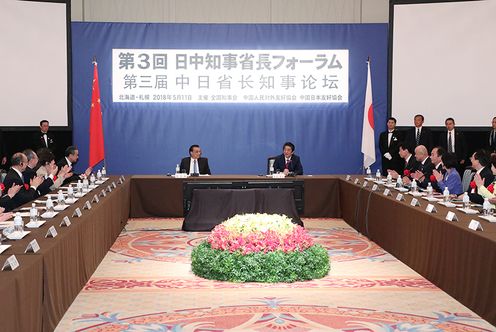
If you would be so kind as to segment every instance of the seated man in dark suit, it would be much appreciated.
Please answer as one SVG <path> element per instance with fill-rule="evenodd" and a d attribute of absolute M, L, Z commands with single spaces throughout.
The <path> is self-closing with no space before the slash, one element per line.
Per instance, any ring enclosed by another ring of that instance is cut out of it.
<path fill-rule="evenodd" d="M 64 166 L 70 166 L 72 171 L 74 165 L 78 160 L 79 156 L 79 152 L 77 146 L 68 146 L 65 151 L 65 157 L 58 161 L 57 164 L 59 170 L 63 170 Z M 64 180 L 63 185 L 89 176 L 92 171 L 92 167 L 88 167 L 84 174 L 78 174 L 73 172 L 73 175 L 69 177 Z"/>
<path fill-rule="evenodd" d="M 4 187 L 3 189 L 3 184 L 4 183 L 0 184 L 0 207 L 4 209 L 6 210 L 4 211 L 10 211 L 14 209 L 15 207 L 15 202 L 13 198 L 21 189 L 22 185 L 14 185 L 7 190 L 6 191 Z"/>
<path fill-rule="evenodd" d="M 211 173 L 208 162 L 208 158 L 201 157 L 202 152 L 200 146 L 195 144 L 196 145 L 191 145 L 189 149 L 189 153 L 190 157 L 186 157 L 181 160 L 180 167 L 181 172 L 186 173 L 191 175 L 195 175 L 206 174 L 211 175 Z"/>
<path fill-rule="evenodd" d="M 282 172 L 286 175 L 291 173 L 295 175 L 303 175 L 303 168 L 300 159 L 300 157 L 294 154 L 295 148 L 294 144 L 290 142 L 286 142 L 283 146 L 283 154 L 277 156 L 275 160 L 273 165 L 275 172 Z"/>
<path fill-rule="evenodd" d="M 407 182 L 410 180 L 411 176 L 418 168 L 418 163 L 410 151 L 412 148 L 403 142 L 399 144 L 399 151 L 398 153 L 403 160 L 403 174 L 401 174 L 402 180 Z M 396 180 L 401 175 L 395 170 L 388 169 L 388 173 Z"/>
<path fill-rule="evenodd" d="M 442 172 L 443 168 L 442 156 L 446 153 L 445 149 L 439 146 L 432 148 L 430 159 L 434 166 L 434 169 L 438 171 L 438 172 Z"/>
<path fill-rule="evenodd" d="M 27 157 L 28 161 L 27 167 L 23 172 L 24 183 L 29 184 L 32 179 L 37 176 L 38 162 L 39 160 L 37 155 L 32 149 L 27 149 L 22 152 Z M 57 172 L 57 168 L 54 164 L 54 168 L 50 168 L 50 174 L 43 178 L 44 180 L 42 184 L 38 188 L 40 195 L 44 195 L 50 192 L 50 188 L 53 184 L 56 177 Z"/>
<path fill-rule="evenodd" d="M 430 177 L 432 174 L 434 168 L 434 164 L 432 162 L 429 156 L 428 151 L 423 145 L 419 145 L 415 150 L 415 158 L 418 163 L 418 169 L 412 174 L 411 178 L 416 180 L 419 187 L 423 188 L 427 188 L 427 186 L 430 181 Z"/>
<path fill-rule="evenodd" d="M 3 183 L 7 191 L 12 187 L 16 185 L 22 186 L 20 190 L 12 199 L 12 203 L 13 209 L 35 199 L 40 196 L 38 189 L 39 186 L 43 183 L 44 179 L 40 177 L 35 177 L 31 180 L 29 185 L 25 185 L 24 182 L 23 172 L 26 169 L 28 161 L 26 156 L 23 153 L 19 152 L 13 155 L 11 159 L 11 167 L 5 178 Z"/>
<path fill-rule="evenodd" d="M 405 143 L 413 149 L 420 145 L 424 145 L 429 152 L 433 146 L 432 141 L 432 135 L 430 129 L 423 126 L 424 120 L 424 116 L 420 114 L 414 115 L 414 128 L 409 129 L 406 133 L 405 138 Z"/>
<path fill-rule="evenodd" d="M 475 184 L 474 178 L 478 175 L 483 181 L 486 188 L 494 181 L 494 176 L 491 170 L 491 163 L 490 154 L 484 150 L 478 150 L 472 155 L 470 159 L 472 164 L 472 168 L 476 171 L 472 179 L 471 178 L 471 183 L 467 191 L 470 197 L 470 201 L 478 204 L 482 204 L 484 202 L 484 198 L 477 192 L 477 187 Z"/>

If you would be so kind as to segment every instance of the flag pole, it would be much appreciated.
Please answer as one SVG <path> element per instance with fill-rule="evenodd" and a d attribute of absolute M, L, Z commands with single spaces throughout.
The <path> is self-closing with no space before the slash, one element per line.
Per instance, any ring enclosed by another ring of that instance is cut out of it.
<path fill-rule="evenodd" d="M 364 164 L 362 161 L 362 175 L 365 175 L 366 173 L 366 169 Z M 367 56 L 367 58 L 366 63 L 368 67 L 370 63 L 370 56 Z"/>

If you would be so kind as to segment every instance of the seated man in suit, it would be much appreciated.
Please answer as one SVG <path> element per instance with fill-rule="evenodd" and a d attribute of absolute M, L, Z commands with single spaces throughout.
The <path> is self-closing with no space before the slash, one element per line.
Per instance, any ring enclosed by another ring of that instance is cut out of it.
<path fill-rule="evenodd" d="M 472 154 L 470 159 L 472 164 L 472 168 L 476 171 L 472 179 L 469 187 L 467 191 L 470 197 L 470 201 L 478 204 L 482 204 L 484 202 L 484 198 L 478 193 L 478 189 L 476 184 L 474 180 L 475 177 L 480 177 L 483 181 L 483 185 L 487 188 L 494 180 L 494 176 L 491 170 L 491 161 L 489 153 L 484 150 L 479 150 Z M 460 198 L 462 197 L 460 194 Z"/>
<path fill-rule="evenodd" d="M 402 176 L 403 181 L 409 181 L 411 176 L 418 168 L 418 163 L 410 151 L 413 148 L 404 143 L 399 143 L 399 151 L 398 153 L 403 160 L 404 160 L 403 164 L 404 168 Z M 388 169 L 388 173 L 395 179 L 396 179 L 401 175 L 395 170 Z"/>
<path fill-rule="evenodd" d="M 3 183 L 7 191 L 12 187 L 16 185 L 22 186 L 20 190 L 12 199 L 12 207 L 15 208 L 35 199 L 40 196 L 40 194 L 37 188 L 43 183 L 44 179 L 40 177 L 35 177 L 30 180 L 30 184 L 24 184 L 24 180 L 23 173 L 27 166 L 28 161 L 26 156 L 23 153 L 19 152 L 13 155 L 11 159 L 11 167 L 5 178 Z"/>
<path fill-rule="evenodd" d="M 434 169 L 438 171 L 438 172 L 442 172 L 443 168 L 442 156 L 446 153 L 446 150 L 439 146 L 438 147 L 434 147 L 431 152 L 430 159 L 434 166 Z"/>
<path fill-rule="evenodd" d="M 277 172 L 282 172 L 286 175 L 291 173 L 295 175 L 303 175 L 303 168 L 300 159 L 300 157 L 294 154 L 295 148 L 294 144 L 290 142 L 286 142 L 283 146 L 283 152 L 281 155 L 277 156 L 274 162 L 274 170 Z"/>
<path fill-rule="evenodd" d="M 27 157 L 28 161 L 27 167 L 23 173 L 24 181 L 25 184 L 29 184 L 32 179 L 37 176 L 38 162 L 39 160 L 37 155 L 32 149 L 27 149 L 22 152 Z M 48 193 L 56 178 L 58 168 L 54 165 L 50 170 L 48 175 L 43 177 L 44 181 L 38 188 L 40 195 L 44 195 Z"/>
<path fill-rule="evenodd" d="M 20 185 L 14 185 L 7 190 L 6 191 L 2 183 L 0 183 L 0 207 L 4 209 L 6 210 L 4 211 L 10 211 L 14 209 L 15 207 L 13 197 L 20 191 L 22 186 Z"/>
<path fill-rule="evenodd" d="M 414 128 L 409 129 L 406 134 L 405 139 L 405 143 L 409 146 L 413 148 L 413 149 L 420 145 L 424 145 L 429 152 L 433 145 L 432 142 L 432 135 L 430 129 L 423 126 L 424 120 L 424 116 L 420 114 L 414 115 Z"/>
<path fill-rule="evenodd" d="M 390 117 L 387 122 L 387 130 L 381 133 L 379 139 L 379 147 L 381 152 L 382 158 L 382 174 L 387 176 L 387 170 L 390 169 L 395 170 L 398 172 L 402 172 L 401 159 L 398 154 L 399 149 L 398 144 L 402 141 L 400 132 L 396 131 L 396 118 Z"/>
<path fill-rule="evenodd" d="M 415 150 L 415 158 L 418 163 L 418 169 L 411 175 L 412 181 L 414 178 L 417 182 L 418 186 L 425 189 L 430 181 L 430 177 L 432 174 L 434 166 L 429 156 L 428 151 L 425 146 L 419 145 Z"/>
<path fill-rule="evenodd" d="M 65 151 L 65 157 L 60 160 L 57 164 L 59 170 L 68 169 L 64 166 L 70 166 L 72 171 L 74 165 L 78 160 L 79 156 L 79 152 L 77 146 L 68 146 Z M 88 167 L 84 174 L 78 174 L 73 171 L 73 175 L 69 177 L 64 180 L 63 185 L 89 176 L 92 171 L 92 167 Z"/>
<path fill-rule="evenodd" d="M 206 174 L 211 175 L 211 173 L 208 162 L 208 158 L 201 157 L 202 152 L 200 146 L 195 144 L 190 146 L 189 153 L 190 157 L 186 157 L 181 160 L 180 167 L 181 172 L 186 173 L 191 175 L 195 175 Z"/>

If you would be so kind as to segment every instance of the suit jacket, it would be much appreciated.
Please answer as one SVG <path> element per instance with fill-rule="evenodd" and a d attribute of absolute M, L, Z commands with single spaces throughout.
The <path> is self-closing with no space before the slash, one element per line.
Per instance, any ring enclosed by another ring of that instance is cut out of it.
<path fill-rule="evenodd" d="M 495 135 L 493 139 L 492 139 L 491 135 L 493 131 L 492 128 L 487 135 L 486 143 L 490 152 L 496 152 L 496 133 Z"/>
<path fill-rule="evenodd" d="M 430 177 L 433 173 L 434 165 L 430 159 L 429 157 L 425 160 L 424 164 L 420 163 L 418 165 L 418 170 L 422 172 L 425 176 L 419 181 L 418 186 L 422 188 L 427 188 L 427 186 L 430 181 Z"/>
<path fill-rule="evenodd" d="M 18 173 L 11 168 L 8 172 L 4 180 L 5 190 L 6 191 L 14 185 L 20 185 L 22 186 L 19 192 L 11 199 L 13 208 L 15 208 L 35 199 L 40 196 L 39 192 L 33 188 L 26 189 L 24 185 L 24 179 L 19 176 Z"/>
<path fill-rule="evenodd" d="M 50 192 L 50 187 L 53 185 L 54 181 L 49 177 L 47 177 L 42 184 L 41 183 L 37 189 L 40 195 L 44 195 Z M 32 179 L 37 176 L 37 174 L 35 170 L 30 168 L 31 167 L 26 167 L 26 169 L 23 173 L 23 177 L 24 183 L 29 185 L 31 180 Z"/>
<path fill-rule="evenodd" d="M 199 174 L 207 174 L 211 175 L 211 173 L 208 162 L 208 158 L 204 158 L 200 157 L 198 161 Z M 180 167 L 181 171 L 185 170 L 188 175 L 190 172 L 190 167 L 191 157 L 186 157 L 181 160 Z"/>
<path fill-rule="evenodd" d="M 15 207 L 13 200 L 8 196 L 6 192 L 5 193 L 0 199 L 0 207 L 2 207 L 4 208 L 6 212 L 8 212 L 14 209 Z"/>
<path fill-rule="evenodd" d="M 44 134 L 40 131 L 33 136 L 33 141 L 32 145 L 35 151 L 38 149 L 43 148 L 47 148 L 53 153 L 55 153 L 56 148 L 56 144 L 53 136 L 51 133 L 47 133 L 47 139 L 48 145 L 46 144 L 43 135 Z"/>
<path fill-rule="evenodd" d="M 465 138 L 462 132 L 455 130 L 455 135 L 454 139 L 455 145 L 455 152 L 458 161 L 465 160 L 466 160 L 468 152 L 467 151 L 467 143 Z M 448 144 L 447 131 L 445 131 L 441 134 L 440 138 L 439 145 L 445 149 L 447 152 L 448 150 Z"/>
<path fill-rule="evenodd" d="M 73 175 L 70 177 L 65 179 L 63 183 L 63 185 L 67 184 L 71 182 L 76 181 L 80 179 L 80 174 L 73 172 Z M 57 164 L 59 171 L 65 166 L 69 164 L 68 163 L 65 157 L 64 157 L 58 161 Z M 74 165 L 75 164 L 71 165 L 74 166 Z"/>
<path fill-rule="evenodd" d="M 417 147 L 419 145 L 424 145 L 427 149 L 430 152 L 433 146 L 432 135 L 430 129 L 423 126 L 421 132 L 419 143 L 417 146 L 416 139 L 416 132 L 417 128 L 415 127 L 408 129 L 405 136 L 405 143 L 410 147 L 413 149 Z M 409 151 L 413 153 L 415 151 Z"/>
<path fill-rule="evenodd" d="M 488 187 L 494 180 L 494 175 L 492 174 L 491 167 L 489 166 L 485 166 L 480 173 L 480 175 L 484 180 L 484 187 Z M 470 185 L 467 191 L 469 195 L 471 201 L 478 204 L 482 204 L 484 202 L 484 198 L 479 194 L 477 192 L 477 187 L 473 190 Z M 472 182 L 474 178 L 476 173 L 475 172 L 471 180 Z M 472 190 L 474 191 L 472 194 Z"/>
<path fill-rule="evenodd" d="M 402 161 L 402 162 L 404 166 L 404 171 L 409 171 L 410 174 L 414 173 L 415 171 L 419 169 L 419 164 L 415 158 L 412 154 L 408 162 L 408 163 L 405 164 L 405 160 Z M 399 175 L 404 175 L 404 173 L 402 174 Z M 411 176 L 408 177 L 411 178 Z"/>
<path fill-rule="evenodd" d="M 290 161 L 288 165 L 288 170 L 296 175 L 303 175 L 303 168 L 301 162 L 300 157 L 294 154 L 293 154 Z M 277 156 L 274 162 L 274 171 L 278 171 L 283 172 L 286 167 L 285 157 L 284 154 L 280 154 L 282 155 Z"/>
<path fill-rule="evenodd" d="M 391 169 L 395 170 L 400 174 L 403 170 L 403 165 L 402 160 L 398 153 L 399 149 L 399 144 L 402 140 L 401 132 L 394 130 L 391 139 L 389 146 L 388 145 L 388 129 L 380 134 L 379 141 L 379 148 L 381 152 L 382 160 L 382 165 L 383 175 L 387 174 L 387 169 Z M 385 153 L 389 153 L 392 157 L 391 161 L 384 156 Z"/>

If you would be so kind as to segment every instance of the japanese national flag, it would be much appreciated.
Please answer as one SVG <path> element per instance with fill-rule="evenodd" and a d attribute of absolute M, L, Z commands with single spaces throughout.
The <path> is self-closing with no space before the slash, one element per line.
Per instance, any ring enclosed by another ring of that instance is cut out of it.
<path fill-rule="evenodd" d="M 375 148 L 374 125 L 374 119 L 373 104 L 372 91 L 371 80 L 370 65 L 370 61 L 367 61 L 367 78 L 364 110 L 361 151 L 364 156 L 363 163 L 364 169 L 369 167 L 376 161 L 375 154 Z"/>

